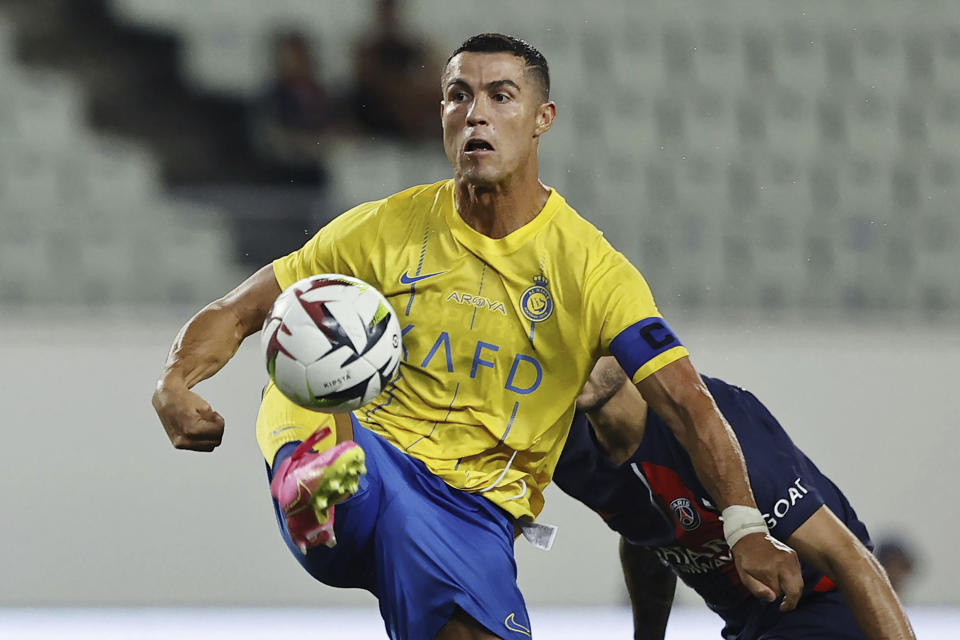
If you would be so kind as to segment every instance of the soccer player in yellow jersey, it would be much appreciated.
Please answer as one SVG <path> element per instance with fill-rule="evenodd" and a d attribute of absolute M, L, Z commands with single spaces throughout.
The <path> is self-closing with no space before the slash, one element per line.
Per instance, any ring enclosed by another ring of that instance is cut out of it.
<path fill-rule="evenodd" d="M 277 482 L 326 468 L 350 439 L 365 453 L 368 472 L 350 496 L 312 484 L 306 498 L 317 506 L 313 524 L 334 529 L 336 546 L 307 545 L 287 503 L 276 505 L 282 533 L 302 564 L 314 577 L 330 585 L 365 588 L 376 595 L 391 638 L 520 638 L 531 636 L 529 619 L 517 587 L 512 545 L 516 529 L 531 529 L 569 428 L 576 398 L 598 357 L 613 354 L 688 452 L 701 481 L 724 514 L 725 533 L 745 585 L 756 595 L 793 607 L 803 586 L 795 553 L 770 537 L 750 489 L 740 448 L 681 344 L 659 313 L 642 275 L 538 176 L 538 144 L 555 119 L 546 59 L 529 44 L 506 35 L 484 34 L 469 39 L 451 55 L 442 75 L 441 116 L 445 151 L 453 167 L 454 179 L 418 187 L 354 208 L 330 223 L 301 249 L 266 266 L 190 320 L 178 334 L 152 401 L 174 447 L 211 452 L 221 441 L 224 419 L 190 388 L 222 368 L 245 337 L 257 331 L 281 289 L 313 273 L 344 273 L 370 282 L 390 300 L 401 321 L 404 351 L 401 375 L 371 406 L 337 419 L 338 449 L 326 438 L 313 453 L 311 436 L 324 417 L 292 405 L 272 386 L 265 391 L 257 426 L 258 440 Z M 336 521 L 327 522 L 326 501 L 336 502 Z"/>

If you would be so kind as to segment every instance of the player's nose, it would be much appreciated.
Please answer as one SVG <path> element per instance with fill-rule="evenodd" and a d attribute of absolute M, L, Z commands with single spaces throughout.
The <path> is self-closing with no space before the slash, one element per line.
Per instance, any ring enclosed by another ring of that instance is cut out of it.
<path fill-rule="evenodd" d="M 466 121 L 469 126 L 488 125 L 488 114 L 482 98 L 475 98 L 471 104 L 466 116 Z"/>

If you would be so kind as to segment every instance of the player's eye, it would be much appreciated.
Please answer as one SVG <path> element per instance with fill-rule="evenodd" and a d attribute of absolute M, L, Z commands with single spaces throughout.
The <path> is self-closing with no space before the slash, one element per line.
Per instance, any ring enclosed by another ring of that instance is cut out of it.
<path fill-rule="evenodd" d="M 466 93 L 462 91 L 456 91 L 450 95 L 450 100 L 454 102 L 461 102 L 466 101 L 468 97 Z"/>
<path fill-rule="evenodd" d="M 506 102 L 510 100 L 510 95 L 503 93 L 498 93 L 494 95 L 494 101 L 500 103 Z"/>

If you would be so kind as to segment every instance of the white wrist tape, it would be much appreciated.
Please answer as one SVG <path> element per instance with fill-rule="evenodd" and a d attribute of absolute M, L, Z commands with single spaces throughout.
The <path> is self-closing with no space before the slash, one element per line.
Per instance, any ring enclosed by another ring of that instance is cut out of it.
<path fill-rule="evenodd" d="M 762 514 L 758 509 L 741 505 L 733 505 L 723 509 L 721 514 L 724 536 L 730 549 L 745 536 L 755 533 L 769 534 L 768 528 Z"/>

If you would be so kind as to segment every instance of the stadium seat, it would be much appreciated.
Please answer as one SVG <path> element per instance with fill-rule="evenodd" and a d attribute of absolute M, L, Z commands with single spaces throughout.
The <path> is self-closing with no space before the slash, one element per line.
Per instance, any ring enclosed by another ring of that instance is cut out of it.
<path fill-rule="evenodd" d="M 732 20 L 712 20 L 708 19 L 696 26 L 698 44 L 694 53 L 694 62 L 696 77 L 699 84 L 719 89 L 730 88 L 740 92 L 747 81 L 746 67 L 740 42 L 739 26 Z"/>
<path fill-rule="evenodd" d="M 66 78 L 55 74 L 33 71 L 29 73 L 13 72 L 5 81 L 11 84 L 8 100 L 12 108 L 16 134 L 23 139 L 29 140 L 31 146 L 44 148 L 54 152 L 71 144 L 72 138 L 83 126 L 81 113 L 82 96 L 78 88 Z"/>
<path fill-rule="evenodd" d="M 3 174 L 3 199 L 10 207 L 25 209 L 29 207 L 56 210 L 60 203 L 56 159 L 42 149 L 33 145 L 17 135 L 18 131 L 8 133 L 0 147 L 0 164 Z"/>
<path fill-rule="evenodd" d="M 893 158 L 902 148 L 898 127 L 898 105 L 896 99 L 875 87 L 862 85 L 849 92 L 843 106 L 847 132 L 848 143 L 852 151 L 877 158 Z"/>
<path fill-rule="evenodd" d="M 799 161 L 810 161 L 819 151 L 819 135 L 816 116 L 816 97 L 809 92 L 802 91 L 792 84 L 785 84 L 770 90 L 763 103 L 767 120 L 765 131 L 769 150 L 774 153 L 792 155 Z"/>
<path fill-rule="evenodd" d="M 928 148 L 931 154 L 956 158 L 960 157 L 960 101 L 960 91 L 954 86 L 938 90 L 931 95 L 927 109 L 924 114 L 927 118 L 926 124 L 929 129 L 927 137 Z"/>
<path fill-rule="evenodd" d="M 662 36 L 653 25 L 639 20 L 633 20 L 628 22 L 615 32 L 619 40 L 611 51 L 610 79 L 612 83 L 630 85 L 653 95 L 668 83 L 667 71 L 664 59 Z"/>
<path fill-rule="evenodd" d="M 937 86 L 950 86 L 955 84 L 956 78 L 960 76 L 960 23 L 954 22 L 940 25 L 934 31 L 935 70 L 935 82 Z"/>
<path fill-rule="evenodd" d="M 902 34 L 893 28 L 876 23 L 861 26 L 853 36 L 856 44 L 855 53 L 857 80 L 864 86 L 878 91 L 881 95 L 898 96 L 902 94 L 907 81 L 906 55 L 903 46 Z"/>
<path fill-rule="evenodd" d="M 921 308 L 937 316 L 956 308 L 960 301 L 960 280 L 957 276 L 960 271 L 960 229 L 955 210 L 951 208 L 927 212 L 920 224 L 918 243 L 919 248 L 916 254 L 916 282 L 920 297 L 918 302 Z"/>
<path fill-rule="evenodd" d="M 819 3 L 816 12 L 801 12 L 791 5 L 772 4 L 758 13 L 752 0 L 716 0 L 679 13 L 673 3 L 608 0 L 603 10 L 576 0 L 556 0 L 548 17 L 512 0 L 494 0 L 472 8 L 441 0 L 415 0 L 407 4 L 407 23 L 444 53 L 476 31 L 501 30 L 529 38 L 549 59 L 561 118 L 543 142 L 541 178 L 557 188 L 644 270 L 664 296 L 708 308 L 721 300 L 761 308 L 847 309 L 853 313 L 900 304 L 960 310 L 956 287 L 958 218 L 948 206 L 960 199 L 960 20 L 934 20 L 904 3 L 877 0 L 867 13 L 845 3 Z M 53 251 L 69 221 L 85 215 L 82 257 L 96 275 L 110 252 L 150 251 L 148 239 L 165 233 L 194 247 L 175 251 L 174 263 L 204 250 L 229 264 L 229 252 L 215 231 L 190 232 L 197 219 L 165 201 L 158 191 L 157 168 L 144 150 L 91 138 L 82 117 L 83 93 L 64 78 L 22 69 L 12 58 L 11 32 L 0 22 L 0 215 L 3 228 L 38 250 Z M 352 74 L 350 49 L 370 23 L 370 3 L 321 0 L 160 3 L 143 0 L 111 0 L 124 21 L 172 31 L 185 41 L 184 67 L 191 81 L 208 90 L 254 96 L 270 77 L 270 34 L 293 25 L 309 35 L 319 51 L 322 78 L 341 88 Z M 450 174 L 438 144 L 423 148 L 349 139 L 330 148 L 333 200 L 346 207 Z M 170 281 L 156 284 L 163 300 L 181 299 L 199 292 L 172 263 Z M 101 299 L 114 299 L 126 285 L 102 286 L 90 275 Z"/>

